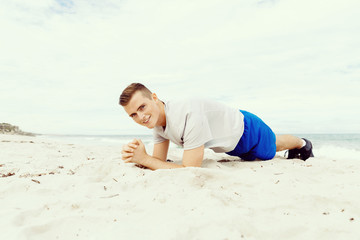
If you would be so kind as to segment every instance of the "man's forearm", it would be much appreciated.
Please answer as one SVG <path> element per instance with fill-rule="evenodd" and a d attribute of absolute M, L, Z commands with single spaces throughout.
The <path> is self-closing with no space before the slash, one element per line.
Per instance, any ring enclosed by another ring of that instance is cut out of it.
<path fill-rule="evenodd" d="M 185 166 L 165 161 L 161 161 L 161 160 L 156 158 L 149 155 L 146 155 L 146 156 L 140 164 L 144 166 L 153 170 L 160 169 L 169 169 L 178 168 L 182 168 Z"/>

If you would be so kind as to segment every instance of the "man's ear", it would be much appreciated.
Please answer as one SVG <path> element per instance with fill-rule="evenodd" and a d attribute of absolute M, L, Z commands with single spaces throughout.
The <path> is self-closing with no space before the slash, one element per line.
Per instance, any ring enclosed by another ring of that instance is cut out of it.
<path fill-rule="evenodd" d="M 152 93 L 152 97 L 155 102 L 159 101 L 158 100 L 158 98 L 156 94 L 154 93 Z"/>

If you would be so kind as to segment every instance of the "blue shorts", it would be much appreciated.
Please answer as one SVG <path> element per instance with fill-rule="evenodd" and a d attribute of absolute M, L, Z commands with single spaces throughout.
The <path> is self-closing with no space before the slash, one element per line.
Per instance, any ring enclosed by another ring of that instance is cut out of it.
<path fill-rule="evenodd" d="M 244 131 L 242 136 L 235 149 L 226 153 L 232 156 L 237 156 L 245 160 L 254 160 L 257 158 L 263 160 L 268 160 L 274 158 L 276 151 L 276 137 L 271 128 L 264 123 L 260 118 L 255 115 L 247 111 L 239 110 L 244 116 Z"/>

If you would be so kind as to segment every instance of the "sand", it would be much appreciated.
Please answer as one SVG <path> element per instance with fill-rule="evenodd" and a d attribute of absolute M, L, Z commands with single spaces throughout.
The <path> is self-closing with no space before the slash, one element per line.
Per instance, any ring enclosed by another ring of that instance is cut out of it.
<path fill-rule="evenodd" d="M 192 168 L 153 171 L 121 162 L 121 146 L 111 145 L 88 145 L 74 144 L 36 137 L 0 135 L 0 230 L 2 239 L 187 239 L 360 239 L 360 160 L 359 156 L 347 157 L 322 157 L 321 153 L 305 162 L 301 160 L 286 160 L 278 154 L 273 160 L 246 162 L 207 150 L 202 168 Z M 181 157 L 181 149 L 172 148 L 168 157 L 178 162 Z"/>

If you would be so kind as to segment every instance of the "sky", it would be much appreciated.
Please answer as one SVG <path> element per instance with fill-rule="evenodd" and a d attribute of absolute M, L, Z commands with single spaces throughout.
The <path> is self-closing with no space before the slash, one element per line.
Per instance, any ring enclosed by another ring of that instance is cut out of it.
<path fill-rule="evenodd" d="M 133 82 L 142 82 L 163 101 L 179 98 L 202 97 L 222 102 L 232 107 L 247 110 L 258 115 L 277 133 L 360 133 L 360 1 L 356 0 L 154 0 L 39 0 L 35 1 L 19 0 L 0 0 L 0 121 L 16 125 L 25 131 L 47 134 L 152 134 L 150 130 L 134 123 L 118 103 L 119 96 L 124 88 Z"/>

